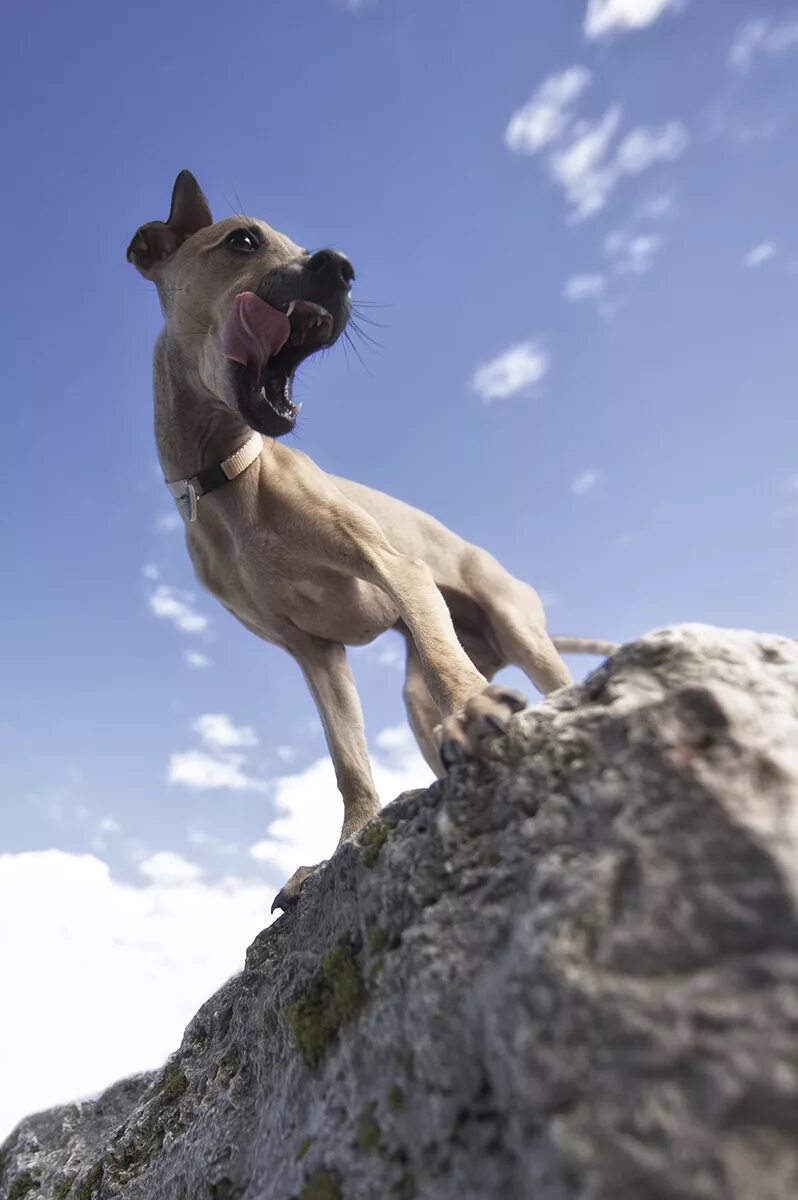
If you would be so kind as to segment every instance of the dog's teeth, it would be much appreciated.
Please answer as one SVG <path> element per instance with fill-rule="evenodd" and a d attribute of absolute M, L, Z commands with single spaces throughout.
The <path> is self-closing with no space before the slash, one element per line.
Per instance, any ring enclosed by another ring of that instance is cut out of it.
<path fill-rule="evenodd" d="M 291 301 L 287 307 L 285 315 L 289 317 L 291 316 L 294 310 L 296 305 L 296 301 Z"/>
<path fill-rule="evenodd" d="M 268 397 L 266 391 L 265 386 L 261 386 L 259 394 L 260 394 L 261 398 L 268 401 Z"/>

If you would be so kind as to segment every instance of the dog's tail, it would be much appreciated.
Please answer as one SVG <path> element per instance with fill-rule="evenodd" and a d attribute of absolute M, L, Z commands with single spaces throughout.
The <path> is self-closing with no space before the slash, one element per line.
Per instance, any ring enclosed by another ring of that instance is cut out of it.
<path fill-rule="evenodd" d="M 619 648 L 620 643 L 580 637 L 564 636 L 553 635 L 551 639 L 558 651 L 565 654 L 588 654 L 606 657 Z"/>

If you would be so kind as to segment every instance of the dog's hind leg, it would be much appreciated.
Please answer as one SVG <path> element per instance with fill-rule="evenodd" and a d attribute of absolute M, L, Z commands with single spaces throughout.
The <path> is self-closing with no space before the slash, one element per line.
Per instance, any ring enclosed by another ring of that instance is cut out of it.
<path fill-rule="evenodd" d="M 299 663 L 317 706 L 335 771 L 337 784 L 344 803 L 344 817 L 339 845 L 358 831 L 379 812 L 380 803 L 371 771 L 362 711 L 354 680 L 344 646 L 305 635 L 291 636 L 291 644 L 285 646 Z M 277 896 L 272 907 L 285 909 L 297 900 L 303 883 L 316 869 L 316 865 L 299 867 Z"/>
<path fill-rule="evenodd" d="M 543 604 L 534 589 L 511 575 L 487 552 L 473 548 L 464 572 L 469 588 L 469 595 L 479 604 L 485 623 L 484 636 L 507 663 L 520 667 L 544 695 L 573 682 L 568 669 L 547 632 Z"/>

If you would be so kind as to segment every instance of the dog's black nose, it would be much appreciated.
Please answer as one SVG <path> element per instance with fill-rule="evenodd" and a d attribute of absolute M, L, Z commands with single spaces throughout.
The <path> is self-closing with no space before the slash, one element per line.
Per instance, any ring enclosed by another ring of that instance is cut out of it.
<path fill-rule="evenodd" d="M 348 291 L 355 278 L 355 271 L 349 259 L 342 253 L 336 250 L 326 248 L 318 251 L 312 255 L 306 264 L 306 269 L 323 276 L 333 285 Z"/>

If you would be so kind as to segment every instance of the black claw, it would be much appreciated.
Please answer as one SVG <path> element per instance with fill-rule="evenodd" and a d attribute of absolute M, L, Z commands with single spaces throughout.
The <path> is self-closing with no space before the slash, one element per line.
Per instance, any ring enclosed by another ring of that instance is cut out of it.
<path fill-rule="evenodd" d="M 454 740 L 448 740 L 441 745 L 440 750 L 440 756 L 442 764 L 446 770 L 462 761 L 464 756 L 460 743 Z"/>
<path fill-rule="evenodd" d="M 493 713 L 489 713 L 484 716 L 485 723 L 498 733 L 503 733 L 507 731 L 508 722 L 505 718 Z"/>
<path fill-rule="evenodd" d="M 514 713 L 520 712 L 527 707 L 527 699 L 519 693 L 513 690 L 502 691 L 501 698 L 502 702 L 506 704 L 511 710 Z"/>

